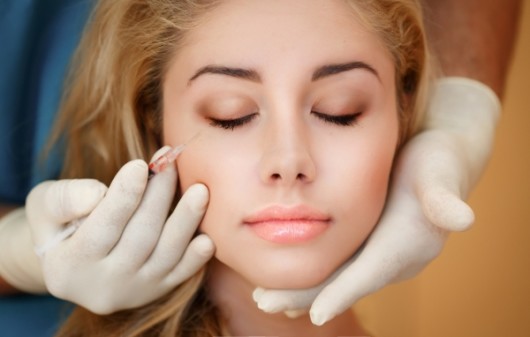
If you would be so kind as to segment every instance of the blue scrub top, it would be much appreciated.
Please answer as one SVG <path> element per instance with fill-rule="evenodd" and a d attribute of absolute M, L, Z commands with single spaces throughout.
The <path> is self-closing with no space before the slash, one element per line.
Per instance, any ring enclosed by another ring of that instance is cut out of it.
<path fill-rule="evenodd" d="M 23 203 L 26 195 L 33 186 L 42 180 L 56 177 L 60 168 L 60 155 L 43 165 L 39 165 L 39 156 L 54 121 L 61 94 L 63 81 L 72 53 L 78 42 L 92 4 L 93 0 L 1 0 L 0 5 L 0 175 L 0 202 Z"/>
<path fill-rule="evenodd" d="M 94 0 L 0 0 L 0 203 L 23 204 L 27 194 L 32 187 L 43 180 L 57 178 L 61 165 L 60 151 L 56 149 L 51 157 L 43 163 L 39 163 L 40 153 L 46 141 L 53 123 L 60 99 L 63 81 L 72 53 L 78 42 Z M 17 295 L 8 297 L 0 297 L 0 336 L 5 337 L 25 336 L 38 337 L 52 335 L 59 321 L 68 311 L 68 304 L 48 296 Z"/>

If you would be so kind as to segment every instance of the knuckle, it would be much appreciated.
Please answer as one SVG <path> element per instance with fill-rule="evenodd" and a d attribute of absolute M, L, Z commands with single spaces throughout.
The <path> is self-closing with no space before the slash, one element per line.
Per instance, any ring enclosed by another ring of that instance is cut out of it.
<path fill-rule="evenodd" d="M 71 207 L 70 197 L 69 199 L 68 195 L 68 190 L 72 183 L 72 180 L 66 180 L 62 181 L 57 181 L 51 184 L 47 190 L 44 196 L 44 200 L 47 213 L 55 219 L 63 219 L 66 215 Z"/>
<path fill-rule="evenodd" d="M 45 284 L 47 289 L 50 293 L 56 297 L 64 299 L 68 299 L 64 290 L 66 288 L 65 286 L 65 282 L 61 278 L 57 278 L 53 277 L 55 278 L 46 278 Z"/>
<path fill-rule="evenodd" d="M 94 296 L 84 305 L 85 307 L 94 313 L 100 315 L 107 315 L 112 313 L 115 311 L 113 306 L 110 305 L 109 300 L 110 296 Z"/>

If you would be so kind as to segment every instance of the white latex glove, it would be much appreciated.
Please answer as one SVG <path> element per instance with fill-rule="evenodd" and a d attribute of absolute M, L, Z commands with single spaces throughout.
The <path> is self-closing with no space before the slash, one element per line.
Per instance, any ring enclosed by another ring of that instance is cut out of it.
<path fill-rule="evenodd" d="M 148 170 L 145 161 L 135 160 L 124 165 L 116 175 L 108 189 L 96 180 L 66 180 L 45 182 L 35 187 L 27 198 L 26 211 L 36 247 L 47 247 L 41 258 L 43 274 L 48 290 L 57 297 L 74 302 L 98 314 L 107 314 L 124 309 L 139 307 L 160 297 L 191 276 L 209 260 L 214 251 L 213 242 L 204 234 L 191 239 L 205 211 L 208 200 L 208 189 L 203 185 L 197 184 L 188 189 L 168 219 L 170 207 L 175 194 L 177 175 L 173 164 L 147 182 Z M 77 230 L 72 236 L 60 242 L 56 242 L 65 224 L 82 216 L 86 216 Z"/>
<path fill-rule="evenodd" d="M 25 292 L 32 293 L 46 293 L 46 289 L 43 278 L 39 259 L 34 252 L 30 229 L 26 219 L 24 208 L 22 207 L 12 211 L 0 219 L 0 276 L 7 282 L 14 287 Z"/>
<path fill-rule="evenodd" d="M 496 124 L 500 113 L 500 103 L 493 91 L 481 83 L 469 79 L 452 77 L 439 80 L 434 89 L 434 95 L 431 99 L 422 131 L 408 142 L 398 156 L 389 192 L 389 198 L 380 221 L 360 252 L 320 286 L 305 290 L 265 290 L 258 287 L 253 294 L 259 308 L 267 312 L 287 311 L 290 316 L 295 316 L 302 310 L 311 307 L 310 313 L 312 322 L 317 325 L 323 324 L 350 307 L 361 298 L 378 290 L 388 284 L 409 278 L 417 274 L 433 259 L 438 256 L 450 231 L 461 231 L 469 228 L 474 220 L 474 213 L 464 201 L 485 168 L 492 146 Z"/>

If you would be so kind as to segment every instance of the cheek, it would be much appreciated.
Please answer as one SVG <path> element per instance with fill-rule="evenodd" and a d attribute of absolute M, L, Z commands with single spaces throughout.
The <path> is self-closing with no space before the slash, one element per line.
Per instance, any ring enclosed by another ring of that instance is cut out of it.
<path fill-rule="evenodd" d="M 209 168 L 208 164 L 204 158 L 195 154 L 190 151 L 184 151 L 177 160 L 177 168 L 179 183 L 179 192 L 180 194 L 187 190 L 192 184 L 199 183 L 209 184 L 205 179 L 209 176 L 208 174 Z"/>
<path fill-rule="evenodd" d="M 218 167 L 214 170 L 210 161 L 213 158 L 190 151 L 182 154 L 177 161 L 177 169 L 179 176 L 179 186 L 178 191 L 179 195 L 186 191 L 190 186 L 197 183 L 201 183 L 207 186 L 209 191 L 209 201 L 207 211 L 200 226 L 200 230 L 210 235 L 214 233 L 211 233 L 208 219 L 213 218 L 218 218 L 217 212 L 215 211 L 216 199 L 218 199 L 218 191 L 223 187 L 218 185 L 223 181 L 215 174 L 222 169 L 222 167 Z"/>
<path fill-rule="evenodd" d="M 328 168 L 330 172 L 335 172 L 332 179 L 334 188 L 344 201 L 337 203 L 337 216 L 340 222 L 344 224 L 343 230 L 349 232 L 343 236 L 353 238 L 359 238 L 359 245 L 363 241 L 378 222 L 385 204 L 397 141 L 398 127 L 396 121 L 368 135 L 364 135 L 360 140 L 350 142 L 352 146 L 347 150 L 342 148 L 342 155 L 336 154 L 327 161 L 333 161 L 333 165 Z M 352 245 L 345 241 L 345 246 Z"/>
<path fill-rule="evenodd" d="M 354 207 L 358 210 L 358 214 L 364 214 L 367 222 L 375 224 L 380 215 L 385 202 L 388 189 L 389 176 L 391 172 L 393 153 L 380 153 L 372 162 L 368 163 L 358 170 L 358 174 L 354 182 L 356 188 L 352 190 L 352 198 L 354 202 Z"/>
<path fill-rule="evenodd" d="M 210 197 L 207 210 L 200 227 L 202 231 L 212 236 L 215 240 L 219 236 L 224 225 L 233 223 L 233 213 L 226 210 L 236 209 L 247 195 L 250 177 L 248 167 L 250 159 L 244 155 L 237 155 L 231 151 L 227 154 L 225 150 L 226 145 L 221 142 L 215 143 L 205 142 L 189 148 L 188 152 L 184 151 L 177 161 L 177 168 L 179 175 L 179 194 L 195 183 L 205 184 L 208 188 Z"/>
<path fill-rule="evenodd" d="M 329 258 L 334 258 L 341 263 L 345 261 L 354 254 L 368 237 L 378 222 L 385 204 L 389 178 L 392 162 L 392 153 L 387 153 L 376 158 L 372 161 L 351 160 L 343 166 L 349 166 L 349 169 L 344 169 L 341 173 L 342 179 L 335 179 L 334 184 L 337 194 L 342 201 L 334 203 L 337 229 L 334 234 L 333 247 L 328 250 Z"/>
<path fill-rule="evenodd" d="M 378 153 L 371 153 L 368 157 L 359 155 L 358 160 L 350 159 L 350 163 L 343 163 L 344 167 L 341 174 L 337 174 L 334 185 L 341 191 L 341 195 L 347 200 L 344 204 L 342 212 L 357 219 L 364 218 L 367 223 L 376 221 L 380 214 L 385 202 L 389 179 L 392 165 L 393 151 L 385 151 Z"/>

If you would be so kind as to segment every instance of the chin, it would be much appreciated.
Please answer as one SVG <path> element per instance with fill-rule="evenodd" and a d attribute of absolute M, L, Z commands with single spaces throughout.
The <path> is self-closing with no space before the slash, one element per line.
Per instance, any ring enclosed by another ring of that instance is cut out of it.
<path fill-rule="evenodd" d="M 312 273 L 308 273 L 306 274 L 302 273 L 294 276 L 292 275 L 267 275 L 263 277 L 254 277 L 254 280 L 249 280 L 254 284 L 260 287 L 270 289 L 306 289 L 315 287 L 319 285 L 326 280 L 329 275 L 316 275 Z"/>
<path fill-rule="evenodd" d="M 342 261 L 331 261 L 327 259 L 323 261 L 307 259 L 291 259 L 285 258 L 278 260 L 272 259 L 268 261 L 264 261 L 256 266 L 245 270 L 240 270 L 239 273 L 253 284 L 264 288 L 273 289 L 303 289 L 315 287 L 327 280 L 340 265 Z"/>
<path fill-rule="evenodd" d="M 317 286 L 324 282 L 345 262 L 355 253 L 361 242 L 352 242 L 348 239 L 352 235 L 342 235 L 342 239 L 334 236 L 329 239 L 323 237 L 319 240 L 315 240 L 307 243 L 294 245 L 284 245 L 272 244 L 263 240 L 250 237 L 238 240 L 229 245 L 223 244 L 216 246 L 215 258 L 230 270 L 233 274 L 252 285 L 270 289 L 305 289 Z M 213 242 L 227 242 L 228 238 L 224 240 L 218 239 Z"/>

